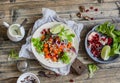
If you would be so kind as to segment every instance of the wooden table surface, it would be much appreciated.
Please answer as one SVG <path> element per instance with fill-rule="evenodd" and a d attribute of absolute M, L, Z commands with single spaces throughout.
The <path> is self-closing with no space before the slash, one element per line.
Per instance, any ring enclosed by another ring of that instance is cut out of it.
<path fill-rule="evenodd" d="M 26 31 L 26 35 L 27 36 L 28 31 L 33 27 L 34 22 L 38 19 L 42 17 L 41 10 L 43 7 L 52 9 L 56 11 L 61 18 L 64 18 L 69 20 L 73 20 L 77 22 L 78 23 L 83 23 L 84 25 L 84 27 L 81 33 L 81 37 L 80 35 L 81 40 L 80 45 L 78 59 L 86 65 L 90 63 L 96 63 L 92 61 L 87 54 L 84 47 L 84 43 L 85 35 L 86 35 L 88 31 L 92 29 L 94 25 L 105 22 L 105 21 L 109 21 L 111 22 L 119 25 L 120 20 L 119 19 L 119 11 L 117 6 L 115 3 L 116 1 L 120 1 L 118 0 L 101 0 L 104 2 L 100 3 L 100 0 L 0 0 L 0 83 L 16 83 L 17 78 L 22 74 L 22 73 L 17 70 L 16 63 L 19 61 L 26 60 L 26 59 L 13 60 L 9 60 L 8 57 L 9 53 L 11 49 L 17 49 L 18 53 L 20 49 L 22 44 L 26 43 L 25 42 L 26 37 L 23 40 L 19 42 L 15 43 L 10 41 L 7 36 L 6 34 L 7 30 L 3 25 L 3 21 L 5 21 L 9 23 L 9 24 L 16 23 L 20 23 L 25 19 L 23 18 L 27 18 L 28 20 L 27 24 L 24 26 Z M 97 63 L 97 64 L 100 68 L 95 74 L 93 77 L 94 78 L 88 78 L 88 73 L 87 69 L 81 74 L 83 75 L 76 75 L 71 73 L 66 76 L 62 76 L 52 77 L 50 78 L 38 76 L 41 82 L 42 83 L 69 83 L 71 78 L 73 81 L 74 79 L 74 83 L 120 83 L 120 58 L 118 58 L 115 62 L 107 64 L 101 64 Z M 42 70 L 49 71 L 47 70 L 46 70 L 42 67 L 41 66 L 37 60 L 27 60 L 29 62 L 30 66 L 30 67 L 29 71 L 38 75 L 38 71 Z M 95 20 L 85 20 L 77 17 L 76 14 L 77 13 L 79 12 L 79 8 L 77 7 L 81 6 L 81 5 L 85 7 L 86 11 L 88 9 L 90 10 L 89 11 L 81 14 L 89 16 L 93 19 Z M 89 8 L 91 7 L 95 8 L 91 11 Z M 98 11 L 95 11 L 93 10 L 98 7 Z"/>

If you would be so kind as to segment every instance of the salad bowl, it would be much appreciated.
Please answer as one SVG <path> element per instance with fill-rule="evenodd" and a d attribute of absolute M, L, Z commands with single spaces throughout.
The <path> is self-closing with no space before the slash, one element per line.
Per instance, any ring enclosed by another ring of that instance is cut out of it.
<path fill-rule="evenodd" d="M 79 40 L 78 39 L 74 31 L 69 27 L 65 24 L 58 22 L 49 22 L 51 23 L 47 23 L 41 26 L 36 30 L 32 36 L 32 39 L 39 38 L 40 38 L 43 33 L 40 33 L 46 30 L 52 29 L 50 28 L 53 27 L 57 25 L 61 25 L 65 27 L 64 28 L 67 30 L 69 30 L 67 33 L 69 33 L 70 30 L 70 32 L 71 33 L 72 33 L 76 36 L 73 38 L 72 45 L 73 45 L 76 52 L 74 54 L 70 54 L 69 53 L 70 59 L 69 63 L 64 63 L 60 61 L 62 60 L 54 61 L 50 60 L 45 58 L 44 54 L 46 53 L 38 53 L 38 51 L 37 51 L 35 46 L 34 45 L 34 41 L 33 43 L 31 39 L 31 45 L 33 53 L 36 58 L 40 63 L 41 65 L 52 68 L 59 68 L 67 66 L 67 65 L 72 63 L 75 59 L 77 56 L 77 54 L 79 46 L 79 42 L 75 40 Z M 56 33 L 59 31 L 57 30 L 55 31 L 53 32 Z M 58 47 L 59 49 L 59 46 Z"/>
<path fill-rule="evenodd" d="M 91 48 L 89 46 L 89 41 L 88 40 L 90 35 L 94 33 L 97 33 L 99 37 L 104 37 L 102 36 L 106 37 L 107 36 L 101 33 L 96 30 L 100 25 L 97 25 L 93 27 L 93 29 L 88 32 L 85 39 L 85 48 L 87 53 L 90 58 L 96 62 L 101 63 L 110 63 L 116 60 L 119 56 L 119 54 L 115 54 L 114 56 L 110 56 L 109 59 L 103 60 L 105 59 L 101 58 L 101 52 L 102 48 L 106 45 L 103 45 L 100 49 L 100 54 L 99 57 L 95 56 L 91 51 Z M 96 47 L 95 49 L 99 49 L 99 48 Z M 100 40 L 100 39 L 99 38 L 99 40 Z M 95 39 L 95 41 L 96 41 L 96 40 Z M 104 42 L 103 41 L 103 43 L 104 43 Z M 111 48 L 111 45 L 110 46 Z"/>

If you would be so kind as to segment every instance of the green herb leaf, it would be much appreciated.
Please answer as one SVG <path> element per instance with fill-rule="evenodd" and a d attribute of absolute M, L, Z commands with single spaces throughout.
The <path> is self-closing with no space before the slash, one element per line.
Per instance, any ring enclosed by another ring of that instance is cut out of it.
<path fill-rule="evenodd" d="M 109 36 L 113 38 L 117 36 L 113 33 L 113 32 L 115 28 L 116 27 L 112 24 L 108 22 L 104 22 L 106 23 L 102 24 L 99 26 L 98 27 L 96 30 L 101 33 L 103 34 L 107 34 L 105 35 Z"/>
<path fill-rule="evenodd" d="M 67 40 L 70 42 L 72 42 L 72 39 L 73 37 L 69 35 L 67 35 Z"/>
<path fill-rule="evenodd" d="M 113 33 L 118 36 L 120 36 L 120 31 L 118 30 L 114 30 Z"/>
<path fill-rule="evenodd" d="M 67 64 L 70 63 L 70 58 L 67 53 L 68 52 L 64 52 L 63 56 L 59 59 L 63 61 L 62 62 Z"/>
<path fill-rule="evenodd" d="M 89 76 L 89 78 L 92 78 L 94 74 L 99 68 L 99 67 L 94 64 L 88 64 Z"/>
<path fill-rule="evenodd" d="M 112 24 L 108 22 L 104 22 L 106 23 L 102 24 L 96 28 L 97 31 L 110 37 L 113 38 L 113 43 L 111 47 L 110 57 L 111 56 L 113 56 L 117 54 L 120 54 L 120 31 L 119 30 L 115 30 L 115 26 Z"/>
<path fill-rule="evenodd" d="M 114 54 L 120 54 L 120 43 L 119 45 L 116 41 L 116 43 L 113 43 L 112 48 L 110 54 L 110 56 L 114 56 Z"/>
<path fill-rule="evenodd" d="M 72 32 L 68 29 L 63 29 L 65 28 L 61 29 L 61 30 L 58 34 L 58 36 L 62 39 L 60 40 L 65 40 L 66 39 L 70 42 L 72 42 L 72 40 L 75 36 L 75 34 L 71 33 Z"/>
<path fill-rule="evenodd" d="M 43 47 L 44 42 L 43 44 L 42 40 L 41 42 L 39 38 L 32 38 L 32 42 L 36 49 L 36 50 L 38 53 L 42 53 Z"/>
<path fill-rule="evenodd" d="M 11 50 L 10 51 L 9 57 L 13 59 L 18 59 L 19 57 L 17 52 L 13 49 Z"/>

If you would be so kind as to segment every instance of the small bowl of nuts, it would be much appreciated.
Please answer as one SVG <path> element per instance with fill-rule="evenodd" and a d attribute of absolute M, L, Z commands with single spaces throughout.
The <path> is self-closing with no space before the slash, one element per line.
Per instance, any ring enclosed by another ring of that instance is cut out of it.
<path fill-rule="evenodd" d="M 26 72 L 28 73 L 24 73 L 18 78 L 17 83 L 40 83 L 40 81 L 38 77 L 34 74 L 30 72 Z"/>

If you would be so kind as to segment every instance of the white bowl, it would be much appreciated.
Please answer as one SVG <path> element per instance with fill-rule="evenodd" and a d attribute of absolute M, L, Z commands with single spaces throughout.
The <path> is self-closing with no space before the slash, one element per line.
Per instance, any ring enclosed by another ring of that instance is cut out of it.
<path fill-rule="evenodd" d="M 24 80 L 24 77 L 25 79 L 28 75 L 29 76 L 33 77 L 36 81 L 35 83 L 40 83 L 40 81 L 38 77 L 34 74 L 30 72 L 26 72 L 28 73 L 24 73 L 18 78 L 17 83 L 22 83 L 24 82 L 20 82 Z"/>
<path fill-rule="evenodd" d="M 33 38 L 39 38 L 41 35 L 41 33 L 40 33 L 43 29 L 47 29 L 52 27 L 57 24 L 61 24 L 65 26 L 66 29 L 70 29 L 75 35 L 75 37 L 73 43 L 74 46 L 76 50 L 76 52 L 78 52 L 79 44 L 78 39 L 74 31 L 66 25 L 62 23 L 58 22 L 49 22 L 51 23 L 47 23 L 39 27 L 34 33 L 32 37 Z M 67 64 L 60 62 L 52 62 L 51 60 L 51 62 L 45 59 L 44 57 L 45 56 L 38 53 L 33 45 L 33 43 L 31 43 L 32 50 L 36 58 L 41 64 L 50 68 L 59 68 L 67 66 L 69 64 Z M 70 64 L 74 61 L 77 56 L 76 54 L 72 56 L 71 57 Z"/>

